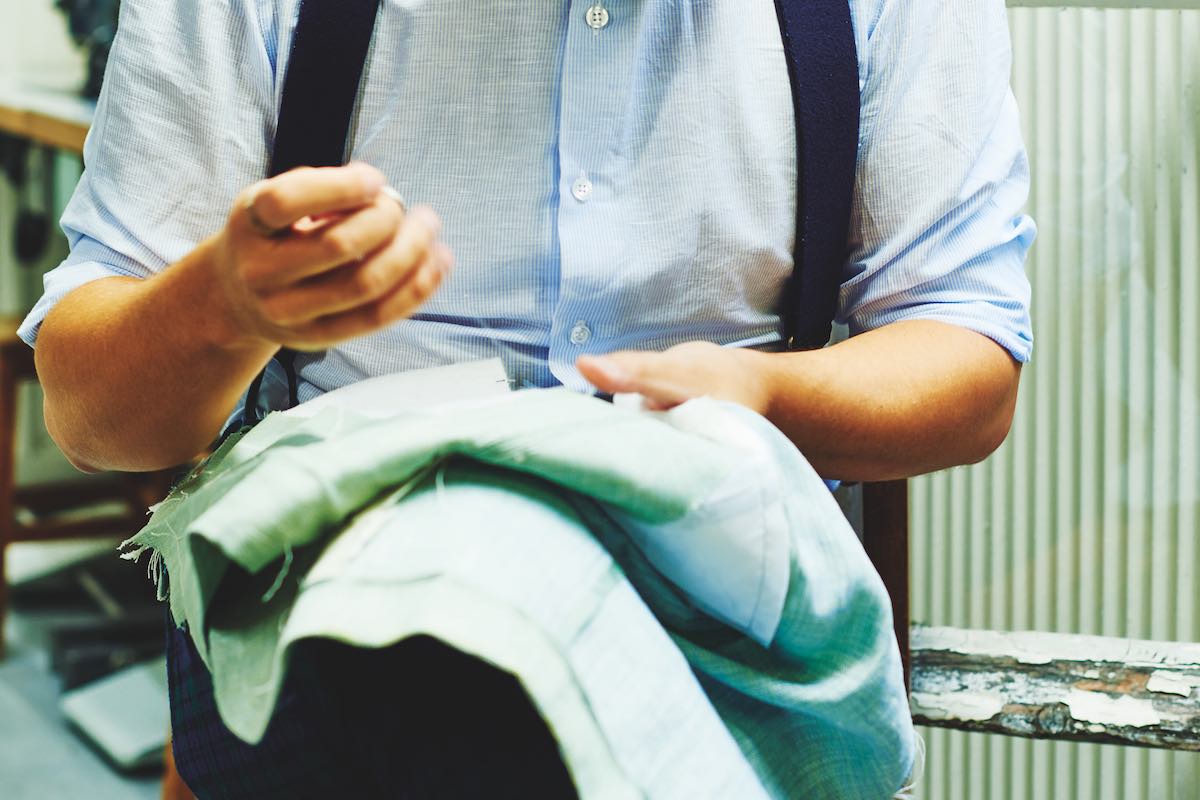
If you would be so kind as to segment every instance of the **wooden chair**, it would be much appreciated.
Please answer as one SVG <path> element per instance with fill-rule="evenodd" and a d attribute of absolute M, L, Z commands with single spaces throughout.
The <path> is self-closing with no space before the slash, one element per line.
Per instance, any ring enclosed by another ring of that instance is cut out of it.
<path fill-rule="evenodd" d="M 862 536 L 865 549 L 882 578 L 892 602 L 896 634 L 904 666 L 906 686 L 911 687 L 910 621 L 908 483 L 905 479 L 889 482 L 865 484 L 863 488 L 862 511 Z"/>

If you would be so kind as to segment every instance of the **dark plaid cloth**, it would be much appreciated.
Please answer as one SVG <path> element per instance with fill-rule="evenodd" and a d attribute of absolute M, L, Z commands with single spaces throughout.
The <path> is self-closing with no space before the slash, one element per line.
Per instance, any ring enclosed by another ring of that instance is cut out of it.
<path fill-rule="evenodd" d="M 180 775 L 200 800 L 256 800 L 320 798 L 399 798 L 425 800 L 468 798 L 553 800 L 577 797 L 552 735 L 515 678 L 432 638 L 418 637 L 381 650 L 361 649 L 327 640 L 306 641 L 298 645 L 274 715 L 262 743 L 250 747 L 224 728 L 217 711 L 210 676 L 187 634 L 168 622 L 168 662 L 174 754 Z"/>

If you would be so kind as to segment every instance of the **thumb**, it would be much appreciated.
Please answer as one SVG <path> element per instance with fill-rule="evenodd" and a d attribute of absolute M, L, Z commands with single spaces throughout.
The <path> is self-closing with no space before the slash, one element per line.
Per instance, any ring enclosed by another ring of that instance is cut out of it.
<path fill-rule="evenodd" d="M 624 351 L 602 356 L 580 356 L 575 363 L 581 374 L 599 390 L 611 394 L 633 393 L 640 394 L 653 406 L 666 408 L 685 402 L 697 394 L 672 376 L 670 359 L 664 354 L 632 351 Z"/>

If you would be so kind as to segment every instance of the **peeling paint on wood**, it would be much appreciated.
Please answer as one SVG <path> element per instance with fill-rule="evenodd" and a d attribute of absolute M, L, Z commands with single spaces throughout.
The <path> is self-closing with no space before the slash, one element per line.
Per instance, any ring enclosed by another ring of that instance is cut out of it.
<path fill-rule="evenodd" d="M 1068 692 L 1064 701 L 1074 718 L 1082 722 L 1089 722 L 1104 726 L 1114 726 L 1145 727 L 1160 724 L 1163 720 L 1155 711 L 1150 700 L 1138 699 L 1128 696 L 1114 698 L 1101 692 L 1073 689 Z"/>
<path fill-rule="evenodd" d="M 1041 633 L 1005 633 L 916 626 L 912 630 L 913 663 L 912 710 L 919 724 L 1030 737 L 1101 742 L 1200 751 L 1200 645 Z"/>
<path fill-rule="evenodd" d="M 1200 667 L 1200 643 L 1169 643 L 1119 638 L 1038 632 L 1002 632 L 941 627 L 913 626 L 913 649 L 944 650 L 970 655 L 1010 657 L 1027 664 L 1043 664 L 1055 661 L 1120 663 L 1129 666 L 1168 668 L 1178 665 L 1192 668 Z"/>
<path fill-rule="evenodd" d="M 1152 673 L 1147 683 L 1147 689 L 1152 692 L 1168 693 L 1177 694 L 1184 697 L 1189 697 L 1196 688 L 1200 688 L 1200 677 L 1183 673 L 1160 670 Z"/>
<path fill-rule="evenodd" d="M 967 693 L 953 693 L 949 695 L 913 692 L 911 701 L 914 712 L 931 719 L 954 719 L 983 721 L 991 719 L 1002 711 L 1004 706 L 1004 699 L 1000 694 L 990 693 L 978 695 Z"/>

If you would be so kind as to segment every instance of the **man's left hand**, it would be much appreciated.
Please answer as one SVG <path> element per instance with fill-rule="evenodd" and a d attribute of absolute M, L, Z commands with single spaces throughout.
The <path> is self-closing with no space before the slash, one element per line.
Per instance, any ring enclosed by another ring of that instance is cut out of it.
<path fill-rule="evenodd" d="M 722 347 L 706 342 L 691 342 L 675 346 L 664 352 L 622 351 L 599 357 L 582 356 L 576 362 L 581 374 L 601 391 L 612 394 L 635 393 L 644 396 L 647 409 L 665 410 L 697 397 L 706 396 L 741 404 L 760 414 L 766 414 L 770 398 L 763 363 L 768 356 L 756 351 Z"/>

